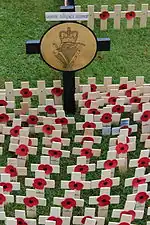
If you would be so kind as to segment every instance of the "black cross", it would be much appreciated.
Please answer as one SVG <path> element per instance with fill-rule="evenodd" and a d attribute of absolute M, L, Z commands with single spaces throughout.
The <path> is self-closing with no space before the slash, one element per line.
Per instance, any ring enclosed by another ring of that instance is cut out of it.
<path fill-rule="evenodd" d="M 74 96 L 75 92 L 75 72 L 63 72 L 63 82 L 64 92 L 63 96 L 64 104 L 64 109 L 67 115 L 68 114 L 75 114 L 75 100 Z M 40 54 L 40 40 L 30 40 L 26 41 L 26 53 L 29 54 Z M 110 51 L 110 39 L 108 38 L 97 38 L 98 51 Z M 68 6 L 61 6 L 60 9 L 61 12 L 75 12 L 74 0 L 68 0 L 67 2 Z"/>

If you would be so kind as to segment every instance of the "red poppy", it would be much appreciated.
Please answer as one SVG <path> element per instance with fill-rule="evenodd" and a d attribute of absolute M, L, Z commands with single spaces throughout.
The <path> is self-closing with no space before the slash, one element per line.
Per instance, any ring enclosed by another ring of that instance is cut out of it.
<path fill-rule="evenodd" d="M 97 85 L 95 84 L 90 84 L 91 90 L 91 92 L 96 92 L 97 88 Z"/>
<path fill-rule="evenodd" d="M 124 111 L 124 106 L 119 105 L 115 105 L 114 107 L 113 105 L 112 112 L 115 113 L 123 113 Z"/>
<path fill-rule="evenodd" d="M 63 221 L 61 218 L 53 216 L 49 216 L 51 217 L 47 217 L 49 218 L 46 220 L 55 221 L 55 225 L 62 225 Z"/>
<path fill-rule="evenodd" d="M 86 100 L 88 97 L 88 92 L 86 92 L 82 94 L 82 100 Z"/>
<path fill-rule="evenodd" d="M 100 181 L 98 185 L 98 188 L 107 187 L 112 187 L 113 183 L 112 179 L 108 178 L 105 179 Z"/>
<path fill-rule="evenodd" d="M 35 178 L 33 183 L 33 187 L 36 189 L 41 190 L 45 189 L 44 188 L 47 184 L 46 180 L 42 178 Z"/>
<path fill-rule="evenodd" d="M 69 188 L 72 190 L 78 190 L 78 191 L 82 190 L 84 185 L 80 182 L 72 181 L 70 181 L 69 184 Z"/>
<path fill-rule="evenodd" d="M 95 123 L 91 122 L 85 122 L 83 125 L 83 129 L 88 128 L 94 128 L 95 130 L 96 126 Z"/>
<path fill-rule="evenodd" d="M 81 149 L 80 155 L 82 156 L 86 156 L 87 159 L 91 158 L 92 156 L 93 158 L 93 153 L 91 149 L 87 148 L 82 148 L 84 149 Z"/>
<path fill-rule="evenodd" d="M 22 129 L 22 127 L 20 126 L 16 126 L 10 130 L 10 135 L 16 137 L 20 134 L 20 129 Z"/>
<path fill-rule="evenodd" d="M 135 90 L 136 90 L 136 88 L 132 88 L 127 90 L 126 90 L 125 94 L 127 97 L 131 97 L 132 91 Z"/>
<path fill-rule="evenodd" d="M 146 110 L 146 112 L 145 110 L 140 118 L 141 121 L 146 122 L 150 119 L 150 110 Z"/>
<path fill-rule="evenodd" d="M 86 108 L 90 108 L 92 100 L 93 101 L 95 100 L 89 99 L 85 101 L 84 105 Z"/>
<path fill-rule="evenodd" d="M 51 138 L 50 142 L 52 143 L 53 142 L 62 142 L 61 138 L 57 137 L 53 137 L 55 138 Z"/>
<path fill-rule="evenodd" d="M 111 197 L 108 195 L 105 194 L 100 196 L 97 198 L 98 205 L 102 207 L 106 206 L 110 204 Z"/>
<path fill-rule="evenodd" d="M 88 165 L 77 165 L 76 167 L 75 165 L 74 172 L 81 172 L 79 173 L 84 174 L 88 173 L 89 169 Z"/>
<path fill-rule="evenodd" d="M 88 110 L 88 114 L 99 115 L 100 114 L 99 110 L 95 108 L 92 108 Z"/>
<path fill-rule="evenodd" d="M 30 207 L 37 206 L 39 204 L 39 200 L 35 197 L 25 197 L 23 201 L 26 206 Z"/>
<path fill-rule="evenodd" d="M 110 96 L 110 92 L 107 92 L 106 95 L 108 98 Z"/>
<path fill-rule="evenodd" d="M 61 202 L 62 207 L 64 207 L 66 209 L 71 209 L 72 207 L 76 207 L 76 201 L 72 198 L 67 198 Z"/>
<path fill-rule="evenodd" d="M 14 166 L 10 165 L 7 165 L 5 168 L 4 172 L 10 174 L 10 177 L 16 177 L 18 175 L 17 170 Z"/>
<path fill-rule="evenodd" d="M 58 150 L 50 150 L 49 149 L 48 154 L 50 157 L 59 158 L 62 156 L 62 151 Z"/>
<path fill-rule="evenodd" d="M 130 225 L 130 224 L 126 222 L 122 222 L 117 225 Z"/>
<path fill-rule="evenodd" d="M 109 18 L 110 16 L 109 12 L 107 11 L 102 11 L 104 12 L 100 13 L 99 17 L 101 18 L 99 19 L 105 20 Z"/>
<path fill-rule="evenodd" d="M 16 218 L 17 222 L 17 225 L 29 225 L 25 222 L 26 221 L 21 218 Z"/>
<path fill-rule="evenodd" d="M 123 126 L 119 129 L 128 129 L 128 135 L 131 135 L 132 131 L 132 128 L 131 128 L 126 125 L 124 126 Z"/>
<path fill-rule="evenodd" d="M 92 219 L 92 217 L 90 216 L 84 216 L 81 221 L 82 225 L 83 223 L 84 225 L 87 218 Z"/>
<path fill-rule="evenodd" d="M 32 124 L 33 125 L 37 124 L 38 120 L 38 117 L 35 115 L 29 115 L 28 119 L 27 120 L 28 124 Z"/>
<path fill-rule="evenodd" d="M 56 114 L 56 107 L 55 109 L 52 105 L 48 105 L 45 107 L 45 111 L 49 114 Z"/>
<path fill-rule="evenodd" d="M 144 103 L 145 102 L 142 102 L 138 104 L 138 110 L 142 112 L 142 107 Z"/>
<path fill-rule="evenodd" d="M 119 143 L 118 143 L 115 148 L 115 149 L 117 152 L 117 154 L 122 154 L 127 153 L 128 149 L 129 148 L 127 144 Z"/>
<path fill-rule="evenodd" d="M 134 178 L 132 181 L 132 186 L 134 187 L 138 187 L 138 185 L 143 184 L 146 182 L 146 178 L 142 177 L 137 177 L 139 178 Z"/>
<path fill-rule="evenodd" d="M 84 142 L 85 141 L 90 141 L 94 142 L 94 139 L 92 137 L 87 136 L 83 137 L 83 138 L 81 142 L 82 145 Z"/>
<path fill-rule="evenodd" d="M 136 96 L 132 97 L 130 100 L 130 104 L 135 103 L 140 103 L 141 102 L 141 98 L 140 98 Z"/>
<path fill-rule="evenodd" d="M 112 114 L 108 113 L 104 113 L 101 118 L 100 121 L 104 123 L 108 123 L 112 122 Z"/>
<path fill-rule="evenodd" d="M 0 182 L 0 186 L 4 187 L 3 188 L 3 191 L 6 192 L 11 192 L 13 187 L 14 186 L 10 183 L 2 182 Z"/>
<path fill-rule="evenodd" d="M 115 159 L 111 160 L 106 160 L 104 163 L 104 167 L 105 169 L 109 169 L 116 168 L 118 164 L 118 161 Z"/>
<path fill-rule="evenodd" d="M 58 96 L 57 97 L 62 95 L 63 93 L 63 89 L 61 88 L 53 88 L 51 91 L 52 95 Z"/>
<path fill-rule="evenodd" d="M 4 100 L 0 100 L 0 106 L 5 106 L 5 107 L 9 104 Z"/>
<path fill-rule="evenodd" d="M 135 197 L 135 201 L 141 203 L 142 204 L 146 202 L 149 198 L 149 195 L 145 192 L 141 192 L 137 193 Z"/>
<path fill-rule="evenodd" d="M 64 117 L 60 118 L 55 119 L 55 123 L 57 124 L 66 125 L 68 124 L 68 119 Z"/>
<path fill-rule="evenodd" d="M 27 88 L 23 88 L 20 90 L 20 94 L 21 94 L 23 98 L 27 98 L 32 97 L 32 91 L 31 91 Z"/>
<path fill-rule="evenodd" d="M 27 156 L 29 152 L 29 150 L 27 146 L 23 144 L 19 145 L 19 146 L 16 150 L 16 154 L 20 156 Z"/>
<path fill-rule="evenodd" d="M 45 174 L 48 175 L 52 173 L 53 171 L 53 167 L 51 165 L 47 164 L 41 164 L 38 166 L 38 170 L 44 170 Z"/>
<path fill-rule="evenodd" d="M 119 90 L 122 90 L 127 89 L 127 84 L 121 84 L 120 83 Z"/>
<path fill-rule="evenodd" d="M 136 214 L 134 210 L 130 210 L 128 211 L 123 211 L 121 212 L 120 217 L 124 214 L 127 214 L 132 216 L 132 222 L 135 218 Z"/>
<path fill-rule="evenodd" d="M 32 141 L 33 140 L 29 139 L 28 144 L 28 146 L 32 146 Z"/>
<path fill-rule="evenodd" d="M 1 113 L 0 116 L 0 122 L 8 122 L 9 120 L 9 116 L 6 114 L 5 113 Z"/>
<path fill-rule="evenodd" d="M 2 194 L 0 194 L 0 205 L 4 204 L 5 200 L 6 202 L 6 197 Z"/>
<path fill-rule="evenodd" d="M 138 162 L 138 167 L 145 167 L 145 168 L 149 166 L 150 160 L 150 158 L 146 157 L 143 157 L 139 159 Z"/>
<path fill-rule="evenodd" d="M 108 103 L 114 105 L 116 104 L 117 97 L 111 97 L 108 99 Z"/>
<path fill-rule="evenodd" d="M 136 13 L 133 11 L 129 11 L 131 12 L 127 12 L 125 15 L 126 19 L 129 20 L 130 20 L 136 17 Z"/>
<path fill-rule="evenodd" d="M 46 125 L 43 126 L 42 129 L 43 132 L 48 135 L 52 134 L 53 130 L 55 130 L 55 127 L 51 125 L 46 124 Z"/>

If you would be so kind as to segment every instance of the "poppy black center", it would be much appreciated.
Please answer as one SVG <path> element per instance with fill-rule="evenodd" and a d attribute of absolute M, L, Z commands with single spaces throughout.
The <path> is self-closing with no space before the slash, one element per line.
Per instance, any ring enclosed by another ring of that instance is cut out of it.
<path fill-rule="evenodd" d="M 47 130 L 50 130 L 50 127 L 47 127 Z"/>
<path fill-rule="evenodd" d="M 24 152 L 26 150 L 23 148 L 21 148 L 21 151 Z"/>
<path fill-rule="evenodd" d="M 119 148 L 122 150 L 124 150 L 124 147 Z"/>
<path fill-rule="evenodd" d="M 141 196 L 138 198 L 142 199 L 145 197 Z"/>
<path fill-rule="evenodd" d="M 110 162 L 109 165 L 112 166 L 113 164 L 114 163 Z"/>
<path fill-rule="evenodd" d="M 138 184 L 140 181 L 138 178 L 137 180 Z"/>
<path fill-rule="evenodd" d="M 26 92 L 25 90 L 24 94 L 28 94 L 27 90 Z"/>
<path fill-rule="evenodd" d="M 132 16 L 132 13 L 128 14 L 131 16 Z"/>
<path fill-rule="evenodd" d="M 20 132 L 18 130 L 14 130 L 15 134 L 16 133 Z"/>
<path fill-rule="evenodd" d="M 86 127 L 91 128 L 91 125 L 90 124 Z"/>
<path fill-rule="evenodd" d="M 23 222 L 19 221 L 16 223 L 21 225 L 22 223 Z"/>
<path fill-rule="evenodd" d="M 0 116 L 0 119 L 4 119 L 4 116 Z"/>
<path fill-rule="evenodd" d="M 137 99 L 134 99 L 134 102 L 137 102 Z"/>
<path fill-rule="evenodd" d="M 75 187 L 79 186 L 75 183 L 74 186 Z"/>
<path fill-rule="evenodd" d="M 113 102 L 117 101 L 115 100 L 117 99 L 113 99 Z"/>
<path fill-rule="evenodd" d="M 38 182 L 38 185 L 41 186 L 42 184 L 42 182 Z"/>
<path fill-rule="evenodd" d="M 59 93 L 59 89 L 56 89 L 56 93 Z"/>
<path fill-rule="evenodd" d="M 107 120 L 108 118 L 106 115 L 105 119 Z"/>
<path fill-rule="evenodd" d="M 149 117 L 147 116 L 149 115 L 144 115 L 145 118 Z"/>
<path fill-rule="evenodd" d="M 106 202 L 106 199 L 103 199 L 102 202 Z"/>
<path fill-rule="evenodd" d="M 4 185 L 3 188 L 6 189 L 7 187 L 7 185 Z"/>
<path fill-rule="evenodd" d="M 108 183 L 109 182 L 104 182 L 104 185 L 107 185 Z"/>
<path fill-rule="evenodd" d="M 54 154 L 57 155 L 57 153 L 58 152 L 54 151 Z"/>
<path fill-rule="evenodd" d="M 67 205 L 70 205 L 70 201 L 67 201 Z"/>
<path fill-rule="evenodd" d="M 42 170 L 47 171 L 47 168 L 46 167 Z"/>
<path fill-rule="evenodd" d="M 96 112 L 94 111 L 91 112 L 94 114 L 96 114 Z"/>
<path fill-rule="evenodd" d="M 29 203 L 33 203 L 33 200 L 29 200 Z"/>
<path fill-rule="evenodd" d="M 86 151 L 85 154 L 88 154 L 90 152 Z"/>
<path fill-rule="evenodd" d="M 82 169 L 84 168 L 80 168 L 80 171 L 84 170 Z"/>
<path fill-rule="evenodd" d="M 144 161 L 140 163 L 144 165 L 146 163 Z"/>
<path fill-rule="evenodd" d="M 3 106 L 2 102 L 0 105 L 1 106 Z"/>
<path fill-rule="evenodd" d="M 34 119 L 36 118 L 31 118 L 32 121 L 36 120 Z"/>
<path fill-rule="evenodd" d="M 14 169 L 10 169 L 10 172 L 14 172 Z"/>
<path fill-rule="evenodd" d="M 117 107 L 118 112 L 120 109 L 120 107 Z"/>

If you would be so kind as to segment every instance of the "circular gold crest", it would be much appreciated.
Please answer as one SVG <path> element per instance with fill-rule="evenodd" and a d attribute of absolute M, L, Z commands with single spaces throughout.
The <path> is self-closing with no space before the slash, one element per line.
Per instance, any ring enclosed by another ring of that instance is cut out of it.
<path fill-rule="evenodd" d="M 53 68 L 60 71 L 76 71 L 81 69 L 85 67 L 91 63 L 95 57 L 97 52 L 97 41 L 95 36 L 93 32 L 87 27 L 86 26 L 79 23 L 73 22 L 64 22 L 66 23 L 61 23 L 56 25 L 52 27 L 45 33 L 41 39 L 40 48 L 40 52 L 42 57 L 45 62 Z"/>

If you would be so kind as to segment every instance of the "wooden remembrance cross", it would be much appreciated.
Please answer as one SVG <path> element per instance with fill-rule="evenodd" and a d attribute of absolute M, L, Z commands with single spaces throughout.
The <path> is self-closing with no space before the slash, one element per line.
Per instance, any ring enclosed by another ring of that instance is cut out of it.
<path fill-rule="evenodd" d="M 61 17 L 59 21 L 66 21 L 68 22 L 62 22 L 55 25 L 48 29 L 41 39 L 42 40 L 28 40 L 26 43 L 26 54 L 40 54 L 43 60 L 51 67 L 56 70 L 63 72 L 64 99 L 64 109 L 67 114 L 75 114 L 75 96 L 74 98 L 75 90 L 75 72 L 80 70 L 84 68 L 90 64 L 94 59 L 96 57 L 97 51 L 110 51 L 110 38 L 96 38 L 94 32 L 84 25 L 80 23 L 76 22 L 72 22 L 67 19 L 61 19 Z M 71 16 L 73 11 L 75 15 L 75 5 L 68 5 L 66 6 L 61 6 L 60 9 L 62 16 L 70 12 Z M 46 21 L 58 21 L 58 20 L 48 18 L 46 15 Z M 46 13 L 47 15 L 50 14 L 59 14 L 57 13 Z"/>

